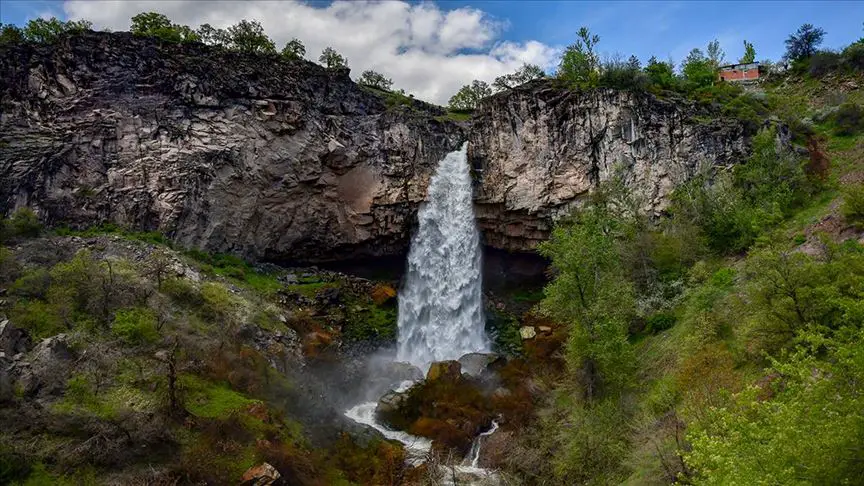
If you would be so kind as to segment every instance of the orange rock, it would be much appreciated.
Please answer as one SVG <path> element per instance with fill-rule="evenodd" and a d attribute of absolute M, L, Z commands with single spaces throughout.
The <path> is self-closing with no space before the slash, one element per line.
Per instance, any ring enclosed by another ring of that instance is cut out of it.
<path fill-rule="evenodd" d="M 371 293 L 371 297 L 376 305 L 381 305 L 396 297 L 397 293 L 395 289 L 388 285 L 384 284 L 377 284 L 373 289 Z"/>
<path fill-rule="evenodd" d="M 270 486 L 282 476 L 275 467 L 266 462 L 252 467 L 245 472 L 242 477 L 241 482 L 242 485 L 255 486 Z"/>
<path fill-rule="evenodd" d="M 426 376 L 427 381 L 443 380 L 454 381 L 458 380 L 461 376 L 461 364 L 457 361 L 442 361 L 440 362 L 434 362 L 431 364 Z"/>

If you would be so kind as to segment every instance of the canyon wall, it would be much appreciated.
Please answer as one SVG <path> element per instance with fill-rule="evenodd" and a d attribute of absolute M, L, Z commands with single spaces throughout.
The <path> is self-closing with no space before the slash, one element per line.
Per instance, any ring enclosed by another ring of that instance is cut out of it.
<path fill-rule="evenodd" d="M 553 220 L 569 211 L 594 186 L 616 173 L 643 198 L 646 211 L 661 211 L 672 188 L 704 166 L 724 166 L 740 161 L 747 151 L 743 131 L 737 122 L 696 122 L 688 105 L 659 100 L 651 95 L 605 90 L 576 93 L 559 88 L 549 81 L 536 81 L 485 100 L 471 122 L 452 122 L 442 108 L 355 85 L 346 69 L 327 69 L 305 61 L 287 61 L 278 56 L 230 52 L 196 44 L 171 44 L 123 33 L 86 32 L 46 46 L 27 44 L 0 47 L 0 212 L 7 214 L 22 206 L 32 207 L 46 224 L 80 228 L 103 223 L 163 233 L 180 245 L 280 262 L 322 262 L 405 254 L 430 177 L 440 159 L 467 139 L 475 180 L 475 206 L 486 245 L 508 251 L 530 250 L 547 237 Z"/>

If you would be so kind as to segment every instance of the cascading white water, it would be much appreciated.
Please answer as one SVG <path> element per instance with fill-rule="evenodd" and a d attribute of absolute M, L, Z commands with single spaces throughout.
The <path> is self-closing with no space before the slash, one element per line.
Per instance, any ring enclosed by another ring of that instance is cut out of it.
<path fill-rule="evenodd" d="M 404 285 L 399 295 L 397 360 L 410 362 L 425 371 L 431 362 L 458 358 L 466 353 L 488 351 L 489 345 L 484 328 L 481 282 L 481 257 L 478 232 L 473 211 L 471 177 L 467 160 L 467 142 L 460 150 L 449 153 L 440 163 L 430 182 L 427 202 L 418 210 L 419 228 L 412 239 Z"/>

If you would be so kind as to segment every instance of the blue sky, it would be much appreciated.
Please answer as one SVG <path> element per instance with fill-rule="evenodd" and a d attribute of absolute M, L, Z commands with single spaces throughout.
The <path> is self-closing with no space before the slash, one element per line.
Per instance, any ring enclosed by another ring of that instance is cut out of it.
<path fill-rule="evenodd" d="M 195 27 L 204 22 L 224 27 L 245 18 L 258 20 L 279 46 L 297 36 L 307 45 L 307 58 L 314 61 L 322 48 L 332 46 L 347 56 L 354 75 L 371 68 L 392 77 L 397 86 L 428 100 L 443 103 L 462 85 L 479 78 L 489 82 L 529 61 L 553 72 L 562 49 L 573 41 L 577 29 L 584 24 L 602 38 L 597 50 L 602 54 L 636 55 L 644 62 L 652 55 L 679 63 L 693 47 L 703 48 L 712 39 L 718 38 L 729 62 L 741 57 L 745 38 L 756 46 L 757 59 L 779 59 L 784 51 L 784 40 L 806 21 L 826 30 L 824 48 L 840 48 L 864 36 L 864 1 L 775 1 L 741 2 L 682 1 L 664 2 L 634 1 L 597 2 L 557 1 L 470 1 L 466 0 L 363 2 L 296 2 L 264 0 L 235 1 L 177 0 L 0 0 L 0 22 L 20 24 L 38 16 L 55 15 L 61 18 L 85 18 L 94 22 L 95 28 L 128 29 L 129 19 L 137 12 L 155 10 L 166 14 L 174 21 Z"/>
<path fill-rule="evenodd" d="M 747 39 L 756 45 L 758 58 L 778 59 L 784 52 L 783 40 L 801 24 L 809 22 L 826 30 L 825 47 L 838 48 L 864 36 L 864 1 L 761 1 L 741 2 L 682 1 L 664 2 L 636 1 L 601 2 L 555 1 L 445 1 L 436 2 L 444 11 L 466 6 L 479 9 L 506 23 L 502 39 L 518 41 L 536 40 L 552 45 L 567 45 L 580 25 L 586 25 L 601 36 L 600 50 L 605 53 L 635 54 L 644 61 L 653 54 L 662 59 L 670 57 L 679 62 L 692 47 L 702 47 L 713 38 L 720 39 L 728 58 L 738 58 L 743 52 L 743 40 Z M 0 0 L 0 22 L 20 24 L 42 14 L 50 13 L 66 18 L 61 0 Z"/>

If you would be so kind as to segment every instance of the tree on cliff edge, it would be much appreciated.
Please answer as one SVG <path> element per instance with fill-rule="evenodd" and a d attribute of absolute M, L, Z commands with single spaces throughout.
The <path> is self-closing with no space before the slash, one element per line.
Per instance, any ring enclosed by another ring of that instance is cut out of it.
<path fill-rule="evenodd" d="M 789 36 L 785 42 L 787 49 L 784 59 L 795 61 L 807 58 L 813 55 L 823 40 L 825 33 L 823 29 L 814 27 L 812 24 L 805 23 L 798 29 L 796 33 Z"/>
<path fill-rule="evenodd" d="M 173 24 L 169 18 L 163 14 L 155 12 L 145 12 L 132 17 L 130 30 L 134 35 L 154 37 L 171 42 L 186 42 L 201 41 L 199 34 L 186 25 Z"/>
<path fill-rule="evenodd" d="M 492 90 L 486 82 L 478 80 L 474 80 L 470 85 L 463 86 L 449 101 L 449 108 L 454 110 L 465 111 L 476 109 L 481 99 L 492 95 Z"/>
<path fill-rule="evenodd" d="M 323 64 L 328 68 L 343 68 L 348 66 L 347 59 L 331 47 L 327 46 L 322 52 L 319 58 L 319 62 Z"/>

